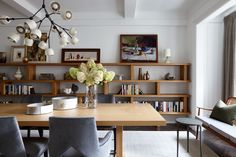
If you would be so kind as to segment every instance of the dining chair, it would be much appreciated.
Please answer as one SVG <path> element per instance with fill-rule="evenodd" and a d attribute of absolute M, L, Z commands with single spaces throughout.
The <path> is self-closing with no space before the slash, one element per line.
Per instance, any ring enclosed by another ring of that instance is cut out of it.
<path fill-rule="evenodd" d="M 116 126 L 97 126 L 97 129 L 100 130 L 112 130 L 113 132 L 114 142 L 113 140 L 114 144 L 114 147 L 110 154 L 114 156 L 115 157 L 116 153 Z M 98 103 L 114 103 L 114 99 L 113 95 L 109 94 L 105 95 L 106 94 L 98 94 L 98 98 L 97 96 L 98 100 L 97 99 Z"/>
<path fill-rule="evenodd" d="M 41 157 L 44 153 L 44 157 L 47 157 L 48 154 L 47 149 L 47 144 L 48 140 L 45 138 L 36 138 L 38 137 L 30 138 L 24 138 L 22 139 L 21 133 L 19 128 L 18 123 L 15 117 L 5 117 L 1 116 L 0 119 L 0 127 L 1 125 L 0 134 L 0 156 L 7 157 Z"/>
<path fill-rule="evenodd" d="M 102 138 L 98 138 L 96 125 L 95 118 L 91 117 L 76 118 L 60 117 L 50 117 L 49 120 L 49 153 L 50 157 L 57 157 L 61 156 L 66 157 L 108 157 L 110 153 L 111 141 L 111 132 L 109 132 Z"/>

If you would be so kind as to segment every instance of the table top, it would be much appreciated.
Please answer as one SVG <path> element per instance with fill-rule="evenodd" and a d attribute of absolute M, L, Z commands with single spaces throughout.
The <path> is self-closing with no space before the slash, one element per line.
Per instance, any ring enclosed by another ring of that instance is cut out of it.
<path fill-rule="evenodd" d="M 166 125 L 166 120 L 149 104 L 133 104 L 129 103 L 125 104 L 116 104 L 108 103 L 98 104 L 96 109 L 90 109 L 78 107 L 79 108 L 68 110 L 54 110 L 52 113 L 40 115 L 26 115 L 27 104 L 19 104 L 13 103 L 15 104 L 0 104 L 0 116 L 16 116 L 17 119 L 20 126 L 48 126 L 48 121 L 50 116 L 67 117 L 95 117 L 98 126 L 109 126 L 113 125 L 122 126 L 161 126 Z"/>
<path fill-rule="evenodd" d="M 199 120 L 192 118 L 178 118 L 177 117 L 176 122 L 184 125 L 196 125 L 201 126 L 202 124 L 203 123 Z"/>

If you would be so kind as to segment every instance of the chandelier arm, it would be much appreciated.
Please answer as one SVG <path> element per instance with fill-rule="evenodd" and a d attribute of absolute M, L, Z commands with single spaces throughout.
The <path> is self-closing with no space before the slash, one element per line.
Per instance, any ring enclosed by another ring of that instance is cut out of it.
<path fill-rule="evenodd" d="M 50 38 L 51 32 L 53 25 L 51 23 L 50 29 L 48 35 L 48 45 L 50 49 Z"/>
<path fill-rule="evenodd" d="M 42 6 L 39 10 L 30 17 L 31 21 L 43 8 Z"/>
<path fill-rule="evenodd" d="M 5 20 L 9 21 L 14 20 L 18 20 L 31 19 L 27 17 L 12 17 L 10 18 L 0 18 L 0 20 Z"/>
<path fill-rule="evenodd" d="M 69 31 L 70 30 L 66 28 L 59 25 L 60 24 L 54 23 L 56 25 L 65 31 L 65 30 Z"/>
<path fill-rule="evenodd" d="M 73 37 L 67 32 L 70 30 L 61 26 L 56 23 L 54 23 L 55 25 L 59 27 L 71 38 Z"/>

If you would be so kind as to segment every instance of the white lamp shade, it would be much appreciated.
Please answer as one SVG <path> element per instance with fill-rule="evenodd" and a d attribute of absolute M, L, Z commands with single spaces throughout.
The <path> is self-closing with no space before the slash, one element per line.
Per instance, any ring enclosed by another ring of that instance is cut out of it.
<path fill-rule="evenodd" d="M 72 17 L 72 12 L 70 11 L 64 11 L 61 13 L 61 17 L 65 20 L 70 20 Z"/>
<path fill-rule="evenodd" d="M 0 21 L 0 23 L 4 25 L 6 25 L 10 23 L 12 21 L 6 19 L 10 17 L 9 16 L 3 15 L 1 17 L 0 15 L 0 19 L 3 19 L 1 20 Z"/>
<path fill-rule="evenodd" d="M 69 33 L 73 36 L 77 35 L 78 32 L 76 28 L 72 27 L 71 29 L 70 27 Z"/>
<path fill-rule="evenodd" d="M 61 39 L 60 37 L 60 46 L 63 46 L 61 47 L 66 46 L 70 43 L 69 42 L 68 38 L 66 38 L 62 37 Z"/>
<path fill-rule="evenodd" d="M 8 36 L 8 40 L 14 43 L 17 43 L 20 39 L 20 35 L 16 33 L 13 33 Z"/>
<path fill-rule="evenodd" d="M 71 43 L 74 45 L 78 43 L 79 42 L 78 38 L 73 36 L 71 39 Z"/>
<path fill-rule="evenodd" d="M 36 29 L 32 30 L 30 35 L 32 39 L 40 39 L 42 35 L 41 31 L 39 29 Z"/>
<path fill-rule="evenodd" d="M 48 44 L 46 42 L 42 41 L 38 44 L 38 46 L 39 48 L 44 50 L 48 48 Z"/>
<path fill-rule="evenodd" d="M 164 53 L 165 51 L 165 57 L 171 57 L 171 49 L 165 49 Z"/>
<path fill-rule="evenodd" d="M 26 30 L 23 24 L 20 24 L 16 26 L 16 30 L 19 34 L 23 34 L 26 33 Z"/>
<path fill-rule="evenodd" d="M 37 28 L 37 25 L 35 21 L 33 20 L 26 20 L 24 23 L 25 28 L 31 30 L 31 31 Z"/>
<path fill-rule="evenodd" d="M 33 39 L 25 38 L 24 41 L 24 45 L 28 46 L 32 46 L 33 44 Z"/>
<path fill-rule="evenodd" d="M 68 35 L 64 32 L 63 32 L 60 34 L 61 38 L 68 38 Z"/>
<path fill-rule="evenodd" d="M 53 0 L 50 4 L 52 11 L 59 11 L 60 9 L 60 4 L 58 2 L 54 1 Z"/>
<path fill-rule="evenodd" d="M 46 48 L 45 54 L 49 56 L 55 55 L 54 54 L 54 50 L 52 48 L 48 48 L 47 50 Z"/>

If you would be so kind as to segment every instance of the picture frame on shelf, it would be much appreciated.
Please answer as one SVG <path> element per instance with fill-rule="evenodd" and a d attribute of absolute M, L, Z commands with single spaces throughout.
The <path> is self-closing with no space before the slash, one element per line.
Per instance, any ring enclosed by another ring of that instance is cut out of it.
<path fill-rule="evenodd" d="M 47 38 L 47 33 L 42 33 L 42 35 L 40 39 L 34 39 L 33 44 L 32 46 L 26 46 L 26 55 L 28 59 L 28 62 L 35 63 L 39 63 L 43 62 L 41 63 L 47 62 L 47 56 L 45 52 L 45 50 L 39 48 L 38 45 L 41 41 L 47 42 L 48 36 Z M 29 38 L 30 33 L 26 33 L 25 36 Z"/>
<path fill-rule="evenodd" d="M 62 55 L 61 62 L 64 63 L 73 63 L 86 62 L 90 59 L 93 59 L 96 63 L 100 63 L 100 49 L 98 48 L 69 48 L 67 49 L 62 49 L 62 53 L 61 57 Z"/>
<path fill-rule="evenodd" d="M 121 34 L 120 37 L 120 62 L 158 62 L 158 35 L 156 34 Z"/>
<path fill-rule="evenodd" d="M 7 52 L 0 52 L 0 63 L 6 63 L 7 61 Z"/>
<path fill-rule="evenodd" d="M 25 57 L 25 46 L 21 45 L 23 46 L 12 46 L 11 49 L 11 54 L 12 62 L 23 62 L 23 58 Z"/>

